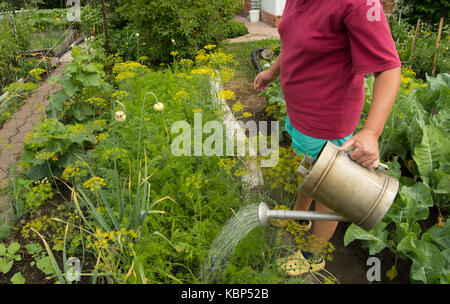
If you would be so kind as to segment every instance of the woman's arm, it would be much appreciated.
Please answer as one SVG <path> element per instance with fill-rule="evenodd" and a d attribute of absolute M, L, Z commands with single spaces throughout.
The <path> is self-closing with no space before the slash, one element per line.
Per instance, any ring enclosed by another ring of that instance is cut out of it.
<path fill-rule="evenodd" d="M 401 73 L 401 67 L 376 73 L 373 89 L 372 100 L 367 120 L 363 129 L 343 144 L 340 150 L 342 151 L 355 146 L 355 150 L 350 153 L 352 159 L 364 166 L 376 169 L 379 164 L 379 151 L 378 140 L 383 130 L 385 124 L 396 98 L 397 93 L 400 85 Z"/>
<path fill-rule="evenodd" d="M 277 79 L 280 74 L 280 68 L 281 52 L 278 57 L 274 63 L 272 65 L 270 69 L 259 73 L 255 78 L 254 83 L 254 87 L 257 92 L 260 92 L 264 91 L 271 82 Z"/>

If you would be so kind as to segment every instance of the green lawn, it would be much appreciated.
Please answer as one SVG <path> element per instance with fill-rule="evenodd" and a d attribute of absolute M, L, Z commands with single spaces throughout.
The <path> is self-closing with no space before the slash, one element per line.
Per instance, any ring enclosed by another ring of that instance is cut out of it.
<path fill-rule="evenodd" d="M 266 39 L 254 41 L 233 43 L 223 43 L 221 46 L 226 53 L 232 53 L 237 54 L 235 58 L 239 64 L 234 67 L 235 78 L 240 79 L 245 79 L 252 83 L 257 71 L 251 59 L 251 52 L 256 49 L 267 47 L 279 46 L 281 43 L 279 39 Z"/>

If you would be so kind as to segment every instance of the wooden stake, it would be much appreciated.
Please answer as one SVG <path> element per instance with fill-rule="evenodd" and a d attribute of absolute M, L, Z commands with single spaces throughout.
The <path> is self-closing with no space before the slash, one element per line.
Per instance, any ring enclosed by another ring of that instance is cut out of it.
<path fill-rule="evenodd" d="M 106 17 L 106 9 L 105 0 L 102 0 L 102 5 L 103 23 L 103 27 L 105 35 L 105 44 L 106 54 L 108 58 L 110 54 L 109 42 L 108 35 L 108 31 Z"/>
<path fill-rule="evenodd" d="M 436 68 L 437 63 L 438 51 L 440 41 L 441 37 L 442 29 L 443 25 L 444 17 L 441 17 L 440 22 L 439 30 L 437 40 L 435 53 L 433 63 L 432 73 L 431 76 L 434 76 Z"/>
<path fill-rule="evenodd" d="M 411 55 L 409 59 L 410 62 L 413 59 L 416 46 L 418 34 L 419 32 L 421 21 L 420 17 L 417 21 L 417 24 L 414 38 L 412 50 Z"/>
<path fill-rule="evenodd" d="M 15 17 L 15 11 L 13 5 L 11 4 L 11 0 L 8 0 L 8 5 L 9 15 L 11 23 L 16 40 L 17 43 L 19 43 L 18 37 L 14 21 L 13 14 Z"/>

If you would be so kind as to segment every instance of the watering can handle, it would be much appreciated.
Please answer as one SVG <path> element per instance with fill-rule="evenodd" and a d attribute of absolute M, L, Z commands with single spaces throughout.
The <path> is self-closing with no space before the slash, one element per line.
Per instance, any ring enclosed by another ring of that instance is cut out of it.
<path fill-rule="evenodd" d="M 304 176 L 308 174 L 309 174 L 310 171 L 307 169 L 310 168 L 313 162 L 313 160 L 310 156 L 306 155 L 305 154 L 298 168 L 298 173 L 299 173 Z M 305 162 L 307 166 L 308 164 L 308 168 L 305 168 L 303 165 Z"/>
<path fill-rule="evenodd" d="M 389 170 L 389 166 L 385 164 L 381 163 L 380 162 L 376 170 Z"/>
<path fill-rule="evenodd" d="M 378 167 L 375 169 L 373 170 L 381 172 L 383 170 L 389 170 L 389 169 L 388 165 L 381 163 L 379 163 Z M 345 153 L 349 158 L 353 160 L 350 156 L 350 151 L 346 151 Z"/>
<path fill-rule="evenodd" d="M 305 155 L 302 160 L 297 170 L 301 175 L 305 176 L 310 173 L 309 169 L 307 169 L 311 167 L 313 160 L 310 156 L 306 155 Z M 378 167 L 374 170 L 380 172 L 383 170 L 389 170 L 389 169 L 388 165 L 381 163 L 379 163 Z M 350 155 L 350 151 L 346 151 L 345 154 L 351 159 Z M 308 167 L 308 168 L 306 168 L 302 165 L 306 164 Z"/>

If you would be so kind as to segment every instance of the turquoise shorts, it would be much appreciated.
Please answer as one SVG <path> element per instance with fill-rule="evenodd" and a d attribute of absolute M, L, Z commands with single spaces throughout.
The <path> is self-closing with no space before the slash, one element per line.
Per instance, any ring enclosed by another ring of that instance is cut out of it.
<path fill-rule="evenodd" d="M 294 128 L 290 122 L 289 118 L 290 117 L 286 116 L 285 128 L 292 138 L 292 143 L 293 149 L 297 155 L 306 154 L 315 159 L 325 143 L 328 141 L 324 139 L 320 139 L 308 136 L 300 132 Z M 340 147 L 341 145 L 353 136 L 353 133 L 346 137 L 339 139 L 329 140 Z"/>

